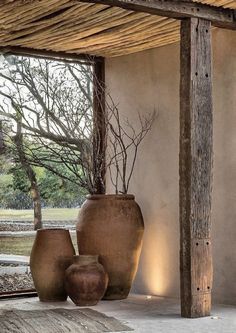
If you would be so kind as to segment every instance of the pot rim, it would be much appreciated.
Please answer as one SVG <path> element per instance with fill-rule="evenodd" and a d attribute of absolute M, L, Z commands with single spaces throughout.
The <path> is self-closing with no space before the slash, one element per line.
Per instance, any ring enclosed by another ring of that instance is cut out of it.
<path fill-rule="evenodd" d="M 98 263 L 99 261 L 99 255 L 84 255 L 78 254 L 80 255 L 73 255 L 73 262 L 76 263 L 87 264 L 94 263 Z"/>
<path fill-rule="evenodd" d="M 89 200 L 134 200 L 135 198 L 136 197 L 132 194 L 89 194 L 85 197 Z"/>
<path fill-rule="evenodd" d="M 62 228 L 41 228 L 43 229 L 38 229 L 37 232 L 39 232 L 52 231 L 57 232 L 68 232 L 69 230 L 70 229 Z"/>
<path fill-rule="evenodd" d="M 99 257 L 99 255 L 98 254 L 94 255 L 88 255 L 77 254 L 73 255 L 73 258 L 94 258 L 98 259 Z"/>

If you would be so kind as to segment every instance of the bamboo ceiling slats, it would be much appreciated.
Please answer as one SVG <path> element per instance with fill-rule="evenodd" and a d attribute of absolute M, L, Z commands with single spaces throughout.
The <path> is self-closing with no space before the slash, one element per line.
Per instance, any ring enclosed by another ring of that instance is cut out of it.
<path fill-rule="evenodd" d="M 64 32 L 62 36 L 61 31 L 63 27 L 53 29 L 53 34 L 51 29 L 46 35 L 48 48 L 49 47 L 53 46 L 58 47 L 66 43 L 65 50 L 73 48 L 73 43 L 78 39 L 84 38 L 90 34 L 94 34 L 102 30 L 107 29 L 111 27 L 111 23 L 115 26 L 121 24 L 128 22 L 132 22 L 134 19 L 134 15 L 126 11 L 119 9 L 108 8 L 103 14 L 95 13 L 88 16 L 86 14 L 84 17 L 80 16 L 80 20 L 73 25 L 73 29 L 67 28 L 63 30 Z M 24 44 L 32 48 L 37 39 L 38 46 L 42 44 L 43 46 L 45 43 L 45 33 L 40 34 L 40 33 L 31 38 Z M 141 13 L 139 14 L 135 14 L 135 17 L 142 18 L 145 14 Z M 112 23 L 111 21 L 111 14 L 113 18 Z"/>
<path fill-rule="evenodd" d="M 157 36 L 160 37 L 160 35 L 163 36 L 166 34 L 170 34 L 178 26 L 178 22 L 174 21 L 175 22 L 169 22 L 169 20 L 165 19 L 165 23 L 162 28 L 160 23 L 158 26 L 158 29 L 156 29 L 156 25 L 151 24 L 145 32 L 142 27 L 147 25 L 143 24 L 143 25 L 137 22 L 136 26 L 131 29 L 122 29 L 115 33 L 111 32 L 108 38 L 105 33 L 100 35 L 99 39 L 96 41 L 91 40 L 91 37 L 84 40 L 80 43 L 80 48 L 72 51 L 79 53 L 84 53 L 85 48 L 90 53 L 94 52 L 96 50 L 104 49 L 104 45 L 108 46 L 112 43 L 112 49 L 113 53 L 116 48 L 120 49 L 127 48 L 131 43 L 131 48 L 136 46 L 137 42 L 139 45 L 146 42 L 150 39 L 155 40 Z M 169 27 L 168 29 L 167 24 Z"/>
<path fill-rule="evenodd" d="M 236 0 L 194 0 L 192 1 L 197 2 L 210 5 L 215 6 L 219 6 L 219 7 L 221 6 L 225 8 L 227 8 L 236 9 Z"/>
<path fill-rule="evenodd" d="M 19 45 L 23 43 L 26 47 L 35 45 L 36 42 L 38 46 L 42 40 L 44 46 L 46 40 L 49 46 L 50 41 L 54 39 L 57 35 L 59 40 L 66 39 L 69 37 L 68 34 L 72 34 L 74 36 L 79 33 L 79 29 L 77 32 L 76 28 L 79 23 L 76 22 L 88 22 L 89 26 L 91 25 L 90 20 L 96 14 L 100 13 L 104 8 L 108 8 L 107 6 L 99 5 L 90 5 L 84 4 L 86 5 L 75 9 L 75 15 L 73 15 L 69 21 L 69 25 L 67 19 L 63 19 L 57 23 L 53 20 L 48 20 L 44 25 L 42 24 L 40 29 L 38 29 L 35 31 L 28 33 L 28 31 L 26 30 L 23 37 L 15 39 L 14 34 L 13 37 L 14 38 L 11 42 L 11 45 Z"/>
<path fill-rule="evenodd" d="M 124 36 L 124 34 L 128 33 L 131 37 L 134 35 L 137 30 L 141 30 L 141 33 L 145 36 L 149 31 L 149 27 L 153 24 L 152 19 L 151 21 L 149 17 L 141 17 L 137 18 L 136 16 L 137 15 L 133 16 L 133 21 L 130 21 L 130 20 L 126 23 L 121 25 L 113 26 L 111 27 L 113 28 L 108 28 L 105 32 L 99 33 L 95 39 L 94 35 L 90 35 L 86 38 L 81 39 L 76 42 L 76 45 L 71 44 L 71 51 L 74 52 L 78 52 L 78 47 L 81 48 L 89 48 L 90 45 L 99 44 L 104 42 L 111 43 L 112 43 L 113 46 L 113 40 L 117 39 L 117 37 L 120 41 Z M 157 26 L 158 22 L 155 18 L 155 25 Z M 142 29 L 146 29 L 145 33 L 143 32 L 144 30 Z M 129 39 L 130 43 L 133 40 Z M 161 21 L 164 18 L 160 18 Z M 61 49 L 62 52 L 65 49 Z"/>
<path fill-rule="evenodd" d="M 99 12 L 105 8 L 108 8 L 108 6 L 101 5 L 85 4 L 74 5 L 73 8 L 67 9 L 66 14 L 65 12 L 53 18 L 44 19 L 40 20 L 40 24 L 34 25 L 34 23 L 28 28 L 22 24 L 20 30 L 24 34 L 22 35 L 29 39 L 35 36 L 40 36 L 41 33 L 46 37 L 57 30 L 61 28 L 62 29 L 68 30 L 72 32 L 75 25 L 78 20 L 83 20 L 83 18 L 89 20 L 90 15 L 94 13 Z M 19 32 L 12 27 L 10 35 L 8 33 L 8 39 L 15 38 Z M 16 22 L 15 26 L 18 26 L 18 22 Z"/>
<path fill-rule="evenodd" d="M 57 11 L 62 9 L 68 6 L 69 0 L 49 0 L 46 7 L 42 2 L 37 3 L 31 2 L 28 4 L 20 3 L 22 4 L 16 7 L 13 5 L 18 3 L 15 0 L 11 5 L 9 9 L 5 9 L 6 5 L 0 7 L 1 15 L 0 23 L 4 23 L 4 28 L 11 28 L 15 29 L 22 27 L 18 24 L 23 21 L 25 24 L 29 22 L 37 20 L 45 16 L 45 15 L 49 15 L 55 13 L 55 7 Z M 33 15 L 33 20 L 31 19 Z"/>
<path fill-rule="evenodd" d="M 0 0 L 0 47 L 19 47 L 70 53 L 81 53 L 109 57 L 113 57 L 140 51 L 176 42 L 179 40 L 179 21 L 146 13 L 136 12 L 116 7 L 112 7 L 107 5 L 80 2 L 76 0 Z M 223 6 L 229 8 L 236 8 L 236 1 L 216 0 L 192 0 L 194 1 L 209 4 L 215 6 Z"/>
<path fill-rule="evenodd" d="M 172 33 L 166 34 L 159 38 L 155 38 L 154 40 L 150 40 L 140 44 L 138 43 L 135 45 L 131 47 L 125 47 L 121 49 L 113 49 L 109 52 L 106 53 L 108 58 L 109 57 L 114 57 L 131 54 L 133 53 L 140 52 L 145 50 L 163 46 L 165 45 L 172 44 L 180 39 L 179 38 L 179 33 L 176 31 L 172 31 Z"/>
<path fill-rule="evenodd" d="M 93 38 L 94 34 L 98 34 L 98 32 L 102 32 L 104 31 L 108 33 L 109 33 L 110 30 L 115 31 L 117 26 L 118 27 L 133 24 L 135 23 L 133 22 L 139 21 L 140 23 L 144 21 L 148 22 L 147 14 L 143 13 L 139 13 L 139 14 L 131 12 L 123 11 L 124 12 L 115 17 L 114 12 L 112 16 L 112 20 L 111 22 L 111 17 L 110 15 L 106 16 L 101 16 L 93 22 L 94 25 L 89 26 L 89 22 L 87 22 L 87 26 L 83 24 L 82 24 L 78 27 L 80 31 L 76 36 L 69 41 L 67 40 L 60 43 L 65 49 L 69 48 L 73 49 L 75 44 L 77 44 L 82 38 L 90 36 Z M 104 17 L 104 19 L 100 18 Z M 82 33 L 85 32 L 85 34 Z M 112 11 L 113 12 L 113 8 Z"/>

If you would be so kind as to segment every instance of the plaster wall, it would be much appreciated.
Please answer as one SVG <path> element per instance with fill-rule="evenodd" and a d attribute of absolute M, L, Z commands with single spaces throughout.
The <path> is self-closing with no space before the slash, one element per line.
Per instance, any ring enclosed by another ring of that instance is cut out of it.
<path fill-rule="evenodd" d="M 136 198 L 142 209 L 146 227 L 142 254 L 138 271 L 133 288 L 133 292 L 175 297 L 179 297 L 179 251 L 178 178 L 179 130 L 179 44 L 167 46 L 131 55 L 106 60 L 106 80 L 108 88 L 115 102 L 119 103 L 119 110 L 136 125 L 137 119 L 137 112 L 144 114 L 156 108 L 158 116 L 152 129 L 141 146 L 134 175 L 129 192 L 135 194 Z M 218 302 L 236 304 L 236 32 L 227 31 L 216 29 L 213 33 L 213 80 L 214 116 L 214 179 L 212 217 L 214 273 L 214 280 L 213 299 Z"/>

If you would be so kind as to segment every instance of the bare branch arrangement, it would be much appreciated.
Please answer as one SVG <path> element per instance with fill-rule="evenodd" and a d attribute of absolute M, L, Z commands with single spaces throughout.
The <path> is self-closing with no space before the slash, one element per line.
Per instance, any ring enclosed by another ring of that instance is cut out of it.
<path fill-rule="evenodd" d="M 122 121 L 117 107 L 111 99 L 111 103 L 107 106 L 109 109 L 108 133 L 107 158 L 107 167 L 109 171 L 110 178 L 115 190 L 115 194 L 124 194 L 128 193 L 130 182 L 133 174 L 139 147 L 141 143 L 147 134 L 149 132 L 156 117 L 156 112 L 154 111 L 148 115 L 142 116 L 138 112 L 138 118 L 139 128 L 136 128 L 126 119 Z"/>
<path fill-rule="evenodd" d="M 105 96 L 105 104 L 100 106 L 103 110 L 105 134 L 104 147 L 103 147 L 105 159 L 104 163 L 99 164 L 105 171 L 105 175 L 109 177 L 114 189 L 115 194 L 127 194 L 137 158 L 139 147 L 144 138 L 151 129 L 154 122 L 157 116 L 156 110 L 144 115 L 137 112 L 137 120 L 138 126 L 134 127 L 128 118 L 121 117 L 118 106 L 114 101 L 111 95 L 107 92 L 105 87 L 94 76 L 93 80 L 97 83 L 96 84 Z M 100 145 L 99 137 L 100 131 L 96 130 L 100 124 L 94 124 L 94 126 L 96 133 L 95 147 Z M 95 154 L 95 156 L 102 156 L 102 154 Z"/>
<path fill-rule="evenodd" d="M 12 137 L 16 135 L 17 127 L 17 113 L 21 116 L 22 135 L 24 136 L 24 152 L 27 159 L 32 166 L 42 166 L 62 178 L 70 181 L 84 188 L 90 193 L 105 193 L 105 175 L 109 174 L 116 193 L 127 193 L 137 157 L 138 149 L 144 138 L 151 128 L 156 114 L 154 112 L 144 117 L 138 115 L 140 129 L 135 129 L 128 120 L 123 121 L 120 116 L 118 108 L 110 96 L 106 94 L 106 102 L 103 108 L 104 117 L 102 121 L 94 118 L 93 113 L 93 90 L 93 84 L 96 79 L 93 72 L 93 67 L 86 64 L 72 64 L 42 59 L 35 59 L 18 56 L 11 56 L 2 65 L 0 72 L 1 83 L 0 88 L 0 116 L 4 120 L 11 123 L 11 129 L 4 133 L 5 141 L 12 142 Z M 97 178 L 102 184 L 102 189 L 98 191 L 96 187 Z M 101 139 L 100 135 L 100 129 L 103 125 L 105 133 Z M 63 164 L 67 168 L 66 173 L 59 167 Z"/>

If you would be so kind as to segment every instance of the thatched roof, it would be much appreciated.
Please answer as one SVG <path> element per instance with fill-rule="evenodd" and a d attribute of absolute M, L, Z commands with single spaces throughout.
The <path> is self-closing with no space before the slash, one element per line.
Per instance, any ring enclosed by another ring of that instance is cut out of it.
<path fill-rule="evenodd" d="M 236 9 L 236 0 L 192 0 L 195 2 L 206 4 L 208 4 L 213 6 L 217 6 L 221 7 L 219 6 L 226 8 Z"/>
<path fill-rule="evenodd" d="M 179 40 L 179 21 L 146 13 L 139 13 L 124 9 L 107 5 L 81 2 L 73 0 L 0 0 L 0 46 L 17 46 L 42 50 L 62 51 L 68 53 L 82 53 L 108 57 L 123 55 L 176 42 Z M 216 0 L 193 0 L 193 1 L 236 9 L 236 1 Z"/>

